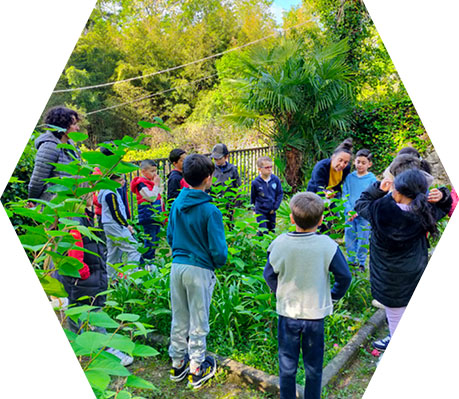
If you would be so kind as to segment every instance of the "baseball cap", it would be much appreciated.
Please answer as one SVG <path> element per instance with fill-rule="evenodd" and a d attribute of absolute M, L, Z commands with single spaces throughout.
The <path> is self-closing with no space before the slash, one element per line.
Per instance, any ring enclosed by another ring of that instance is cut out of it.
<path fill-rule="evenodd" d="M 214 146 L 212 150 L 211 157 L 215 159 L 220 159 L 225 156 L 229 154 L 229 152 L 226 145 L 221 143 L 219 143 Z"/>

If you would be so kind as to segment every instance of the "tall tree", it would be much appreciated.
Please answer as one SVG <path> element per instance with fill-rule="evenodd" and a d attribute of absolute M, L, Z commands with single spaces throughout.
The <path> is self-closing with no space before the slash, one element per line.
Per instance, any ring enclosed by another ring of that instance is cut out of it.
<path fill-rule="evenodd" d="M 320 157 L 326 155 L 329 149 L 340 138 L 336 136 L 348 128 L 350 120 L 350 107 L 352 99 L 349 68 L 345 62 L 348 48 L 345 41 L 319 48 L 311 49 L 305 48 L 301 42 L 283 38 L 277 45 L 271 48 L 261 47 L 249 51 L 235 60 L 233 68 L 238 71 L 239 79 L 226 79 L 225 84 L 232 88 L 234 109 L 231 118 L 245 124 L 259 124 L 276 143 L 284 153 L 286 163 L 285 178 L 294 191 L 302 184 L 302 167 L 306 161 L 310 166 Z"/>

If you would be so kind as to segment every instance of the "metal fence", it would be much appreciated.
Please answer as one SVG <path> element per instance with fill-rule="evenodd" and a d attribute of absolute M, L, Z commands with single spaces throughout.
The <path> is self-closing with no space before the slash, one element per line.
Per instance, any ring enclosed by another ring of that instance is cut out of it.
<path fill-rule="evenodd" d="M 228 161 L 237 167 L 243 185 L 249 185 L 254 178 L 258 175 L 258 170 L 256 164 L 257 159 L 263 156 L 267 156 L 274 160 L 277 149 L 273 146 L 267 146 L 265 147 L 260 147 L 245 149 L 229 151 L 229 157 Z M 156 159 L 152 159 L 158 164 L 158 172 L 164 185 L 167 191 L 167 176 L 173 168 L 172 164 L 169 162 L 168 158 L 160 158 Z M 140 171 L 136 171 L 127 177 L 127 184 L 131 185 L 130 182 L 134 177 L 139 175 Z M 130 195 L 130 201 L 131 209 L 134 209 L 134 199 L 132 193 Z M 279 171 L 274 163 L 273 168 L 273 173 L 277 175 Z M 210 152 L 202 155 L 210 156 Z M 140 164 L 140 161 L 135 163 Z"/>

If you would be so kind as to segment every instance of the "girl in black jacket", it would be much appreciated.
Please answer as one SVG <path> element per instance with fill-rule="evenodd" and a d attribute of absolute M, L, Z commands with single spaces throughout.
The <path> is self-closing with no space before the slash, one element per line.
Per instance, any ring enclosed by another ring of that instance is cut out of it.
<path fill-rule="evenodd" d="M 434 236 L 438 234 L 436 222 L 447 214 L 451 205 L 451 198 L 447 190 L 442 191 L 442 198 L 437 202 L 429 204 L 427 194 L 428 184 L 424 174 L 419 170 L 414 169 L 403 172 L 397 176 L 393 182 L 388 179 L 375 183 L 365 190 L 355 205 L 356 212 L 370 222 L 372 231 L 370 242 L 370 277 L 371 289 L 373 297 L 385 306 L 391 337 L 394 332 L 402 315 L 427 265 L 428 259 L 428 232 Z M 387 194 L 391 188 L 393 193 Z"/>

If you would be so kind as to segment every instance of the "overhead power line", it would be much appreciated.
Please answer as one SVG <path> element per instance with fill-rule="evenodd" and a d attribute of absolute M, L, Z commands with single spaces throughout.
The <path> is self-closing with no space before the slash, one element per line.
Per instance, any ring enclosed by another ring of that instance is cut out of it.
<path fill-rule="evenodd" d="M 129 101 L 104 108 L 86 113 L 85 116 L 94 114 L 108 110 L 113 109 L 141 101 L 160 95 L 185 87 L 192 85 L 194 83 L 209 79 L 218 75 L 216 74 L 212 74 L 195 80 L 183 85 L 164 90 L 157 92 L 141 97 Z"/>
<path fill-rule="evenodd" d="M 82 87 L 56 90 L 51 93 L 60 93 L 78 91 L 93 89 L 104 87 L 111 86 L 118 83 L 122 83 L 145 78 L 169 72 L 212 59 L 220 56 L 230 52 L 236 51 L 241 49 L 255 44 L 272 37 L 276 36 L 280 32 L 276 32 L 269 35 L 247 43 L 240 46 L 236 47 L 193 61 L 177 66 L 158 71 L 148 74 L 134 77 L 122 80 L 104 83 L 96 85 L 86 86 Z M 283 32 L 299 27 L 309 22 L 313 21 L 313 19 L 310 19 L 294 26 L 284 29 L 279 29 Z"/>

